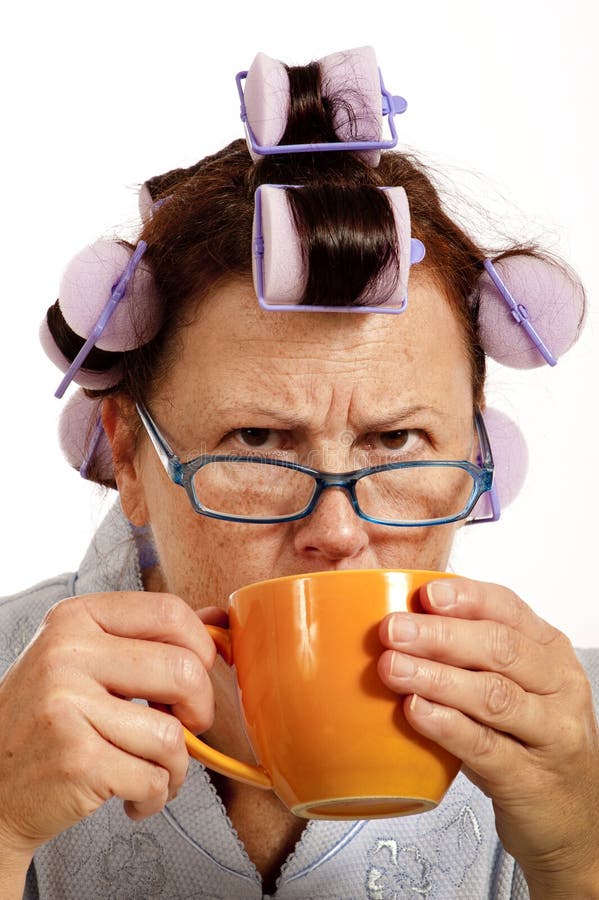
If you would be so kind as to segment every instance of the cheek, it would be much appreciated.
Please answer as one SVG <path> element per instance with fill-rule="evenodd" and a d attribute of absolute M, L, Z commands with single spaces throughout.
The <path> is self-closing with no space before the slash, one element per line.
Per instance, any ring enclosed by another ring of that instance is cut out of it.
<path fill-rule="evenodd" d="M 280 573 L 276 570 L 282 544 L 291 539 L 281 534 L 280 525 L 275 532 L 267 526 L 246 525 L 223 522 L 198 515 L 189 506 L 189 510 L 179 509 L 180 516 L 168 519 L 163 513 L 152 525 L 166 590 L 181 597 L 194 609 L 212 605 L 227 607 L 230 593 L 243 585 L 273 577 Z"/>
<path fill-rule="evenodd" d="M 294 547 L 293 526 L 262 526 L 223 522 L 195 514 L 184 491 L 170 482 L 165 485 L 160 477 L 146 493 L 150 512 L 150 520 L 160 561 L 165 590 L 182 598 L 194 609 L 212 605 L 227 607 L 230 593 L 243 585 L 270 578 L 306 570 L 306 560 L 297 556 Z M 361 562 L 361 566 L 388 568 L 446 569 L 452 543 L 457 525 L 419 529 L 392 529 L 374 526 L 369 535 L 367 555 Z"/>
<path fill-rule="evenodd" d="M 442 571 L 446 570 L 453 542 L 458 526 L 454 524 L 416 529 L 396 529 L 380 548 L 379 555 L 380 566 L 390 568 L 409 568 Z"/>

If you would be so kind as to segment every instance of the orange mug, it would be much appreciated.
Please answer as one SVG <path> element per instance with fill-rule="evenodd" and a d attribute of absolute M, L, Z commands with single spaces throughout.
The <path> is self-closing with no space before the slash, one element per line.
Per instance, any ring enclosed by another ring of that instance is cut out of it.
<path fill-rule="evenodd" d="M 430 581 L 450 577 L 450 573 L 416 570 L 375 569 L 330 571 L 296 575 L 250 584 L 230 595 L 229 628 L 208 627 L 223 658 L 235 668 L 240 705 L 247 735 L 259 765 L 251 766 L 213 749 L 185 729 L 186 744 L 190 754 L 208 767 L 234 779 L 274 791 L 291 812 L 300 817 L 326 819 L 365 819 L 421 813 L 437 806 L 459 770 L 460 761 L 439 746 L 416 733 L 405 720 L 400 697 L 383 684 L 377 672 L 377 661 L 383 649 L 378 636 L 378 625 L 386 614 L 396 611 L 424 612 L 418 600 L 419 587 Z"/>

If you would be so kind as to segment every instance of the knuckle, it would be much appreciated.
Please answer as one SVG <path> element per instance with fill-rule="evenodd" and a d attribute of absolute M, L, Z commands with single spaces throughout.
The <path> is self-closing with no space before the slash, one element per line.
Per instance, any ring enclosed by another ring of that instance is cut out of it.
<path fill-rule="evenodd" d="M 564 669 L 562 680 L 562 690 L 569 699 L 569 710 L 572 716 L 573 724 L 577 724 L 580 730 L 583 722 L 588 720 L 589 715 L 594 719 L 594 703 L 593 690 L 587 674 L 581 666 L 572 666 Z"/>
<path fill-rule="evenodd" d="M 218 650 L 215 642 L 207 630 L 205 624 L 200 621 L 200 632 L 203 638 L 199 652 L 201 655 L 202 661 L 208 670 L 212 669 L 218 655 Z"/>
<path fill-rule="evenodd" d="M 572 761 L 578 758 L 581 751 L 587 745 L 587 732 L 584 721 L 578 716 L 573 715 L 563 716 L 559 724 L 558 739 L 560 751 Z"/>
<path fill-rule="evenodd" d="M 51 691 L 42 696 L 37 705 L 35 716 L 39 724 L 45 731 L 60 732 L 68 730 L 73 720 L 76 710 L 72 697 L 66 691 Z"/>
<path fill-rule="evenodd" d="M 157 607 L 157 615 L 162 626 L 171 631 L 176 632 L 185 628 L 187 616 L 187 609 L 184 603 L 180 598 L 173 594 L 164 593 L 159 595 Z"/>
<path fill-rule="evenodd" d="M 66 748 L 60 756 L 57 766 L 59 773 L 64 780 L 79 787 L 87 782 L 93 769 L 93 763 L 97 755 L 97 747 L 95 741 L 83 739 Z"/>
<path fill-rule="evenodd" d="M 453 674 L 449 668 L 445 666 L 433 666 L 426 672 L 427 680 L 439 693 L 442 698 L 444 696 L 455 687 L 455 680 Z"/>
<path fill-rule="evenodd" d="M 71 650 L 69 641 L 65 638 L 60 637 L 45 645 L 39 659 L 39 675 L 41 679 L 52 681 L 59 673 L 64 671 Z"/>
<path fill-rule="evenodd" d="M 498 743 L 499 736 L 497 732 L 486 726 L 481 726 L 476 731 L 473 747 L 473 756 L 480 759 L 489 757 L 495 753 Z"/>
<path fill-rule="evenodd" d="M 169 781 L 169 774 L 167 770 L 159 766 L 155 765 L 150 767 L 146 784 L 146 791 L 148 799 L 159 797 L 167 794 Z"/>
<path fill-rule="evenodd" d="M 592 709 L 593 701 L 593 697 L 591 684 L 585 670 L 579 665 L 568 667 L 566 676 L 568 684 L 570 688 L 582 702 L 585 705 L 589 705 Z"/>
<path fill-rule="evenodd" d="M 520 637 L 517 631 L 501 623 L 494 623 L 491 629 L 490 642 L 490 648 L 493 665 L 499 670 L 508 670 L 513 667 L 519 657 L 520 647 Z"/>
<path fill-rule="evenodd" d="M 205 704 L 201 711 L 198 724 L 200 732 L 206 731 L 211 728 L 214 723 L 215 715 L 215 709 L 213 701 L 211 700 Z"/>
<path fill-rule="evenodd" d="M 81 597 L 70 597 L 61 600 L 54 604 L 45 614 L 42 620 L 42 626 L 50 627 L 62 624 L 65 619 L 71 620 L 74 614 L 81 606 Z"/>
<path fill-rule="evenodd" d="M 55 644 L 47 647 L 37 662 L 36 673 L 38 689 L 42 691 L 47 691 L 58 679 L 58 673 L 64 668 L 64 657 L 62 648 Z M 52 698 L 46 695 L 42 699 L 49 703 Z"/>
<path fill-rule="evenodd" d="M 510 624 L 511 628 L 518 632 L 524 627 L 529 612 L 528 608 L 517 595 L 510 591 L 504 589 L 504 601 L 506 605 L 506 617 Z"/>
<path fill-rule="evenodd" d="M 214 698 L 211 684 L 209 679 L 207 678 L 206 688 L 197 694 L 194 698 L 193 706 L 185 711 L 190 720 L 183 719 L 188 728 L 199 734 L 211 728 L 214 722 L 215 714 L 215 709 Z"/>
<path fill-rule="evenodd" d="M 491 675 L 485 679 L 485 685 L 483 703 L 488 716 L 494 719 L 505 719 L 517 710 L 517 690 L 511 681 L 499 675 Z"/>
<path fill-rule="evenodd" d="M 37 647 L 37 651 L 34 657 L 35 665 L 36 689 L 40 692 L 52 690 L 61 685 L 66 689 L 69 684 L 74 684 L 74 678 L 80 683 L 81 676 L 87 670 L 91 648 L 86 639 L 78 640 L 72 635 L 66 634 L 56 634 L 49 640 L 43 640 Z"/>
<path fill-rule="evenodd" d="M 163 750 L 169 755 L 177 753 L 184 744 L 183 732 L 181 723 L 173 717 L 168 717 L 167 721 L 162 721 L 158 730 L 158 737 Z M 166 717 L 161 718 L 166 719 Z"/>
<path fill-rule="evenodd" d="M 460 581 L 458 587 L 461 597 L 467 598 L 471 606 L 477 607 L 485 603 L 486 591 L 486 587 L 483 582 L 472 580 L 468 581 Z"/>
<path fill-rule="evenodd" d="M 427 623 L 423 628 L 423 632 L 444 647 L 452 646 L 455 642 L 455 638 L 454 623 L 448 620 L 441 618 L 435 618 L 435 622 Z M 426 625 L 428 627 L 425 632 Z"/>
<path fill-rule="evenodd" d="M 539 641 L 543 646 L 555 648 L 559 650 L 563 650 L 573 652 L 573 646 L 567 635 L 543 619 L 542 632 L 539 637 Z"/>
<path fill-rule="evenodd" d="M 176 688 L 186 694 L 199 690 L 203 682 L 205 674 L 205 670 L 198 658 L 191 654 L 180 651 L 176 656 L 173 662 L 173 677 Z"/>

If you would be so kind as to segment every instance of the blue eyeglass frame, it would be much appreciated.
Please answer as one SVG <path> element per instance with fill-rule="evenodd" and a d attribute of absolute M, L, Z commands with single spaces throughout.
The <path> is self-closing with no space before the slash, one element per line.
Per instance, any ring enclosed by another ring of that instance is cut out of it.
<path fill-rule="evenodd" d="M 476 465 L 466 460 L 442 461 L 418 461 L 389 463 L 342 473 L 326 473 L 291 462 L 264 457 L 234 455 L 204 454 L 186 462 L 182 461 L 173 450 L 148 411 L 142 404 L 137 403 L 136 407 L 141 420 L 158 456 L 171 480 L 185 489 L 195 512 L 208 517 L 221 520 L 260 524 L 274 524 L 295 521 L 306 517 L 312 513 L 323 491 L 329 488 L 342 488 L 349 497 L 355 513 L 361 518 L 371 523 L 396 527 L 427 527 L 452 523 L 467 518 L 484 492 L 491 492 L 493 516 L 473 519 L 466 523 L 493 521 L 500 516 L 493 495 L 494 463 L 488 434 L 480 408 L 475 409 L 474 417 L 479 443 L 481 465 Z M 208 463 L 221 461 L 246 462 L 261 465 L 273 465 L 305 473 L 314 479 L 316 488 L 307 506 L 301 511 L 292 515 L 269 518 L 256 518 L 218 513 L 204 507 L 195 494 L 192 479 L 198 470 Z M 458 515 L 416 522 L 396 522 L 376 519 L 361 511 L 355 492 L 355 483 L 364 477 L 379 472 L 405 468 L 444 467 L 462 468 L 472 476 L 474 484 L 473 489 L 465 508 Z"/>

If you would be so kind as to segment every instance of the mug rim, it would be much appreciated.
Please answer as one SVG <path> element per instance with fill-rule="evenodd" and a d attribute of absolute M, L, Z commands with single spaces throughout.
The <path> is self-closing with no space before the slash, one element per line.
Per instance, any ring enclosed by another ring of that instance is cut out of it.
<path fill-rule="evenodd" d="M 243 586 L 230 593 L 228 598 L 230 602 L 243 591 L 262 585 L 270 585 L 283 582 L 295 581 L 302 579 L 316 578 L 325 581 L 327 577 L 354 576 L 358 574 L 369 574 L 384 575 L 389 573 L 408 574 L 417 573 L 431 578 L 425 578 L 424 583 L 437 577 L 457 577 L 455 573 L 441 570 L 436 570 L 412 568 L 389 567 L 383 568 L 331 569 L 304 573 L 295 573 L 270 579 L 262 579 Z"/>

